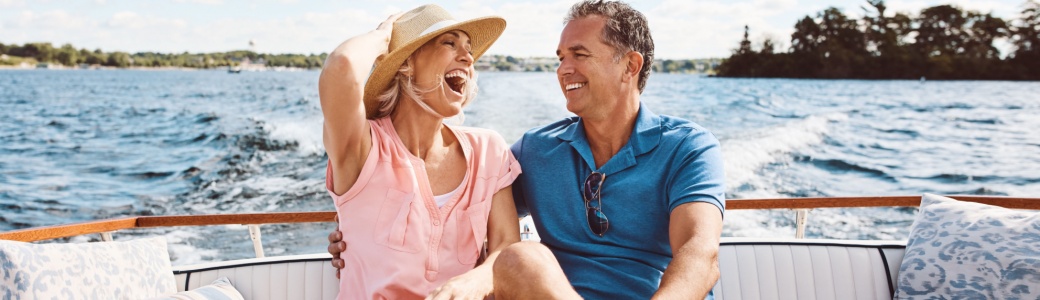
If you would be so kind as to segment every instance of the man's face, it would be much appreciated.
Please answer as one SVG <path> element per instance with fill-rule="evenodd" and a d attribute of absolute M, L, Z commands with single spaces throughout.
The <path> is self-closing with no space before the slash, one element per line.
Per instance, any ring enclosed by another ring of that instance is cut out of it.
<path fill-rule="evenodd" d="M 590 16 L 570 21 L 563 30 L 557 50 L 557 55 L 561 63 L 557 71 L 558 80 L 567 102 L 568 110 L 584 118 L 605 117 L 611 109 L 615 107 L 620 100 L 622 77 L 624 73 L 624 65 L 620 62 L 614 62 L 614 49 L 601 40 L 601 36 L 606 19 L 600 16 Z"/>

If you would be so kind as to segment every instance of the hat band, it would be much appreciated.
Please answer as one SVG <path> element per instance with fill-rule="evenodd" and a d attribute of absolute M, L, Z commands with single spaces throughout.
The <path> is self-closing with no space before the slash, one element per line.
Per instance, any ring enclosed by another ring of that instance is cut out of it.
<path fill-rule="evenodd" d="M 457 24 L 458 22 L 454 20 L 449 19 L 447 20 L 440 21 L 431 25 L 425 30 L 421 33 L 420 32 L 419 36 L 422 36 L 449 26 Z"/>

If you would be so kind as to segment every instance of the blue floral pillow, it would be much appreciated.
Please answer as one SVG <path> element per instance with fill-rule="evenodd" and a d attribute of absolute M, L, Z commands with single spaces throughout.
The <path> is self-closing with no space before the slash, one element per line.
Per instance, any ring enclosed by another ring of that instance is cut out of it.
<path fill-rule="evenodd" d="M 925 194 L 910 233 L 908 244 L 899 271 L 895 299 L 1040 299 L 1040 211 L 1013 210 L 995 206 L 962 201 L 930 194 Z"/>
<path fill-rule="evenodd" d="M 165 238 L 155 237 L 122 242 L 104 242 L 71 244 L 36 244 L 13 241 L 0 240 L 0 298 L 9 299 L 139 299 L 176 293 L 176 281 L 173 275 Z"/>

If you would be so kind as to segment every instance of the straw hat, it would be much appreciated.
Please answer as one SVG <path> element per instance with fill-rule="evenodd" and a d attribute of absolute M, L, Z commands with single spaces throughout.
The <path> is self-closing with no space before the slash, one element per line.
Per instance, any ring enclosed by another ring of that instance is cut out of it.
<path fill-rule="evenodd" d="M 466 32 L 469 36 L 474 60 L 480 57 L 502 33 L 506 25 L 504 18 L 494 16 L 482 17 L 464 21 L 457 21 L 443 8 L 433 4 L 419 7 L 407 12 L 394 22 L 387 54 L 377 62 L 365 85 L 364 96 L 367 117 L 372 118 L 377 112 L 379 106 L 377 97 L 388 89 L 399 68 L 408 57 L 428 41 L 444 33 L 454 30 L 460 30 Z"/>

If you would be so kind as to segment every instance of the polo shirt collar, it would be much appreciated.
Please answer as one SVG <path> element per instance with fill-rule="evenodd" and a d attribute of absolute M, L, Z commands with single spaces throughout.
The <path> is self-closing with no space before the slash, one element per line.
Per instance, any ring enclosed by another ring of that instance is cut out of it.
<path fill-rule="evenodd" d="M 640 108 L 636 118 L 635 127 L 628 141 L 599 171 L 608 175 L 636 165 L 635 157 L 646 153 L 654 149 L 660 142 L 662 131 L 660 117 L 648 109 L 641 101 Z M 591 169 L 595 169 L 595 164 L 585 132 L 583 120 L 578 117 L 578 122 L 570 126 L 558 136 L 562 140 L 568 141 L 571 146 L 579 153 Z"/>
<path fill-rule="evenodd" d="M 640 109 L 637 117 L 633 135 L 631 136 L 628 144 L 633 146 L 634 154 L 638 156 L 653 150 L 659 143 L 662 135 L 661 118 L 651 111 L 640 101 Z"/>

